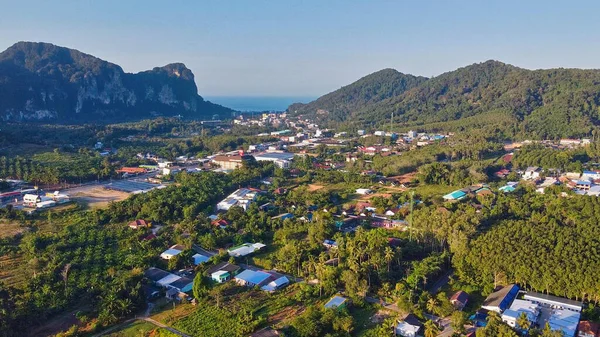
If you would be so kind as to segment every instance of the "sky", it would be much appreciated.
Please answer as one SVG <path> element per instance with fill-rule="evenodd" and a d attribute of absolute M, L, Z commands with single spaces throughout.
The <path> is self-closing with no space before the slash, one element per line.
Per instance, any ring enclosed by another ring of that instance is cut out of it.
<path fill-rule="evenodd" d="M 120 65 L 126 72 L 137 72 L 175 62 L 183 62 L 194 72 L 199 93 L 204 96 L 319 96 L 348 84 L 368 74 L 384 68 L 393 68 L 401 72 L 430 77 L 474 63 L 492 59 L 530 69 L 563 67 L 568 68 L 600 68 L 600 21 L 596 18 L 600 9 L 600 1 L 480 1 L 431 1 L 423 0 L 401 1 L 316 0 L 312 1 L 212 0 L 197 1 L 111 0 L 32 0 L 26 1 L 0 0 L 0 51 L 19 41 L 48 42 L 76 49 Z"/>

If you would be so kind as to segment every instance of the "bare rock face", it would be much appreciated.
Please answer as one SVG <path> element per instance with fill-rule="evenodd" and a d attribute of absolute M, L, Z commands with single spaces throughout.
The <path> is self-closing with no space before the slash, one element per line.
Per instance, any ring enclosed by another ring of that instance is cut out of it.
<path fill-rule="evenodd" d="M 224 117 L 230 116 L 232 110 L 207 101 L 198 95 L 193 73 L 182 63 L 171 64 L 135 74 L 125 73 L 119 66 L 78 51 L 45 43 L 19 42 L 0 54 L 0 120 L 9 121 L 39 121 L 72 123 L 81 122 L 103 122 L 141 119 L 161 115 L 166 116 L 181 115 L 187 118 L 211 118 L 215 114 Z"/>

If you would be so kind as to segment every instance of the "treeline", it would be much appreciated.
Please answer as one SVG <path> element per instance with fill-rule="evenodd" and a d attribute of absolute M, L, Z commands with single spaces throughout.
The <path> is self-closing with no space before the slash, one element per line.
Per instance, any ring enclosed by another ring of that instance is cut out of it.
<path fill-rule="evenodd" d="M 583 168 L 583 164 L 588 162 L 590 158 L 586 149 L 565 150 L 558 150 L 538 145 L 530 145 L 522 148 L 517 151 L 512 161 L 513 165 L 520 169 L 524 169 L 530 166 L 537 166 L 546 169 L 557 169 L 563 171 L 582 172 Z"/>
<path fill-rule="evenodd" d="M 102 157 L 95 153 L 62 153 L 58 149 L 53 152 L 49 152 L 35 155 L 29 158 L 25 158 L 20 156 L 14 157 L 0 157 L 0 178 L 20 179 L 38 184 L 77 183 L 84 181 L 107 178 L 114 174 L 114 169 L 110 161 L 107 157 Z"/>

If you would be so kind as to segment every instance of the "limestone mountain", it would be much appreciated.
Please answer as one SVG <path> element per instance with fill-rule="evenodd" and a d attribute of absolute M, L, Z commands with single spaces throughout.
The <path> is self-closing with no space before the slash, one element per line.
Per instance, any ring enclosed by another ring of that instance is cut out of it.
<path fill-rule="evenodd" d="M 222 117 L 231 116 L 232 110 L 207 101 L 198 95 L 193 73 L 183 63 L 175 63 L 134 74 L 124 72 L 121 67 L 76 50 L 45 43 L 18 42 L 0 54 L 0 119 L 7 121 L 44 121 L 68 123 L 121 121 L 162 116 L 180 115 L 186 118 L 212 118 L 215 114 Z"/>

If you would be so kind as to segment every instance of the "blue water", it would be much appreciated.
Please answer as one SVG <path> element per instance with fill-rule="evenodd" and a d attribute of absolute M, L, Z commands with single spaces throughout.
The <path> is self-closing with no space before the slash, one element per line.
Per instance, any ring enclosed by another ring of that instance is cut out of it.
<path fill-rule="evenodd" d="M 307 103 L 317 98 L 315 97 L 295 97 L 287 96 L 289 97 L 249 96 L 214 96 L 206 97 L 205 95 L 204 99 L 230 108 L 237 111 L 248 112 L 279 111 L 285 111 L 288 107 L 290 105 L 294 103 Z"/>

